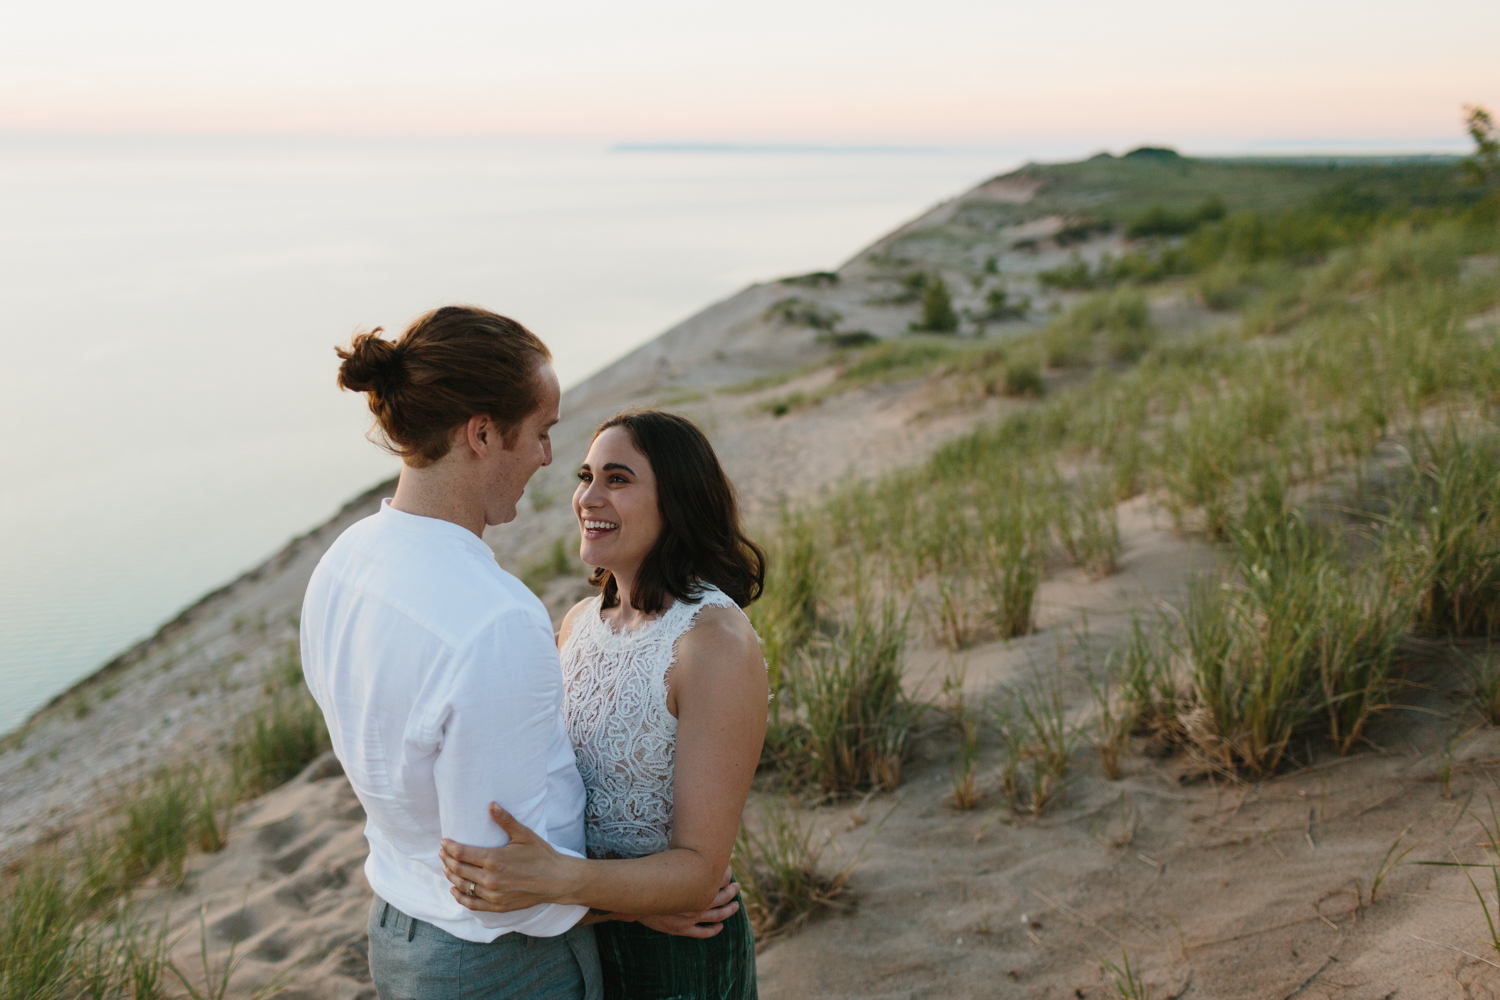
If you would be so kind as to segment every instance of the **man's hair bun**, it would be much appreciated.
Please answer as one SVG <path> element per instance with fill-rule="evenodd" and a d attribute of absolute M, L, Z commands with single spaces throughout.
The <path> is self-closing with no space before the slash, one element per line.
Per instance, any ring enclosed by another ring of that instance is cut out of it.
<path fill-rule="evenodd" d="M 338 375 L 338 384 L 340 388 L 358 392 L 370 392 L 379 397 L 389 393 L 400 380 L 402 364 L 397 345 L 380 337 L 382 329 L 378 327 L 372 331 L 355 335 L 349 348 L 336 347 L 336 353 L 342 360 Z"/>
<path fill-rule="evenodd" d="M 396 341 L 383 340 L 380 328 L 355 335 L 348 346 L 335 349 L 341 362 L 337 382 L 341 388 L 364 393 L 380 433 L 378 443 L 418 469 L 440 459 L 449 451 L 455 428 L 477 415 L 488 415 L 500 428 L 507 448 L 513 447 L 522 421 L 542 403 L 544 383 L 538 374 L 541 364 L 551 357 L 546 345 L 515 320 L 476 307 L 447 305 L 417 318 Z"/>

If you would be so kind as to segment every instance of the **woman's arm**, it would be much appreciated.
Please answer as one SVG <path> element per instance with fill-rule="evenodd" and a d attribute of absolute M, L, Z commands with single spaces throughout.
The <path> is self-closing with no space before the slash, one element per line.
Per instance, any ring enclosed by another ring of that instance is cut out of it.
<path fill-rule="evenodd" d="M 502 823 L 513 842 L 502 848 L 480 849 L 444 840 L 441 852 L 456 900 L 471 909 L 504 912 L 545 902 L 564 902 L 631 914 L 674 914 L 704 910 L 716 900 L 764 739 L 768 687 L 764 663 L 753 629 L 737 609 L 704 608 L 693 628 L 678 642 L 677 660 L 670 674 L 669 707 L 678 719 L 674 783 L 673 835 L 670 849 L 645 858 L 626 860 L 585 860 L 562 855 L 506 815 Z"/>

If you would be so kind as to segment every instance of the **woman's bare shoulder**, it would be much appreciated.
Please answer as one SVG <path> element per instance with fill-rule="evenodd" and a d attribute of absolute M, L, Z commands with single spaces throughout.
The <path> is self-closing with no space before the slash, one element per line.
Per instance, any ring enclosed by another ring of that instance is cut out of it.
<path fill-rule="evenodd" d="M 574 604 L 564 616 L 560 626 L 558 637 L 559 645 L 567 639 L 581 612 L 594 602 L 594 597 L 588 597 Z"/>
<path fill-rule="evenodd" d="M 728 657 L 742 658 L 758 663 L 762 662 L 759 640 L 748 619 L 738 608 L 722 606 L 710 606 L 699 611 L 692 626 L 679 642 L 678 659 L 707 655 L 719 660 Z"/>

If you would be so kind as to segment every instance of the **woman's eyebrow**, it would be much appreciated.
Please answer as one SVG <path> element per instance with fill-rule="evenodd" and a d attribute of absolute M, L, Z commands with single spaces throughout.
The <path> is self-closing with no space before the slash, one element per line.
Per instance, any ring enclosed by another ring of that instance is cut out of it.
<path fill-rule="evenodd" d="M 634 471 L 629 467 L 623 464 L 617 463 L 606 463 L 603 467 L 603 471 L 622 470 L 634 475 Z"/>

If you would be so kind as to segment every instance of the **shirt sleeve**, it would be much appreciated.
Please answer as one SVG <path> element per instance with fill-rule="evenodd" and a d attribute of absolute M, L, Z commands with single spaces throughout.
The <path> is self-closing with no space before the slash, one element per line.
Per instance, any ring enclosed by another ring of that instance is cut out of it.
<path fill-rule="evenodd" d="M 440 747 L 433 769 L 442 835 L 457 842 L 482 847 L 502 846 L 510 839 L 488 814 L 489 802 L 496 802 L 542 838 L 549 832 L 548 801 L 549 765 L 559 730 L 558 715 L 561 698 L 561 673 L 550 629 L 523 610 L 505 613 L 457 654 L 450 696 L 443 702 L 438 719 Z M 557 936 L 574 926 L 588 911 L 582 906 L 547 904 L 507 913 L 471 912 L 484 927 L 505 928 L 532 936 Z M 559 850 L 577 857 L 576 852 L 554 845 Z"/>

